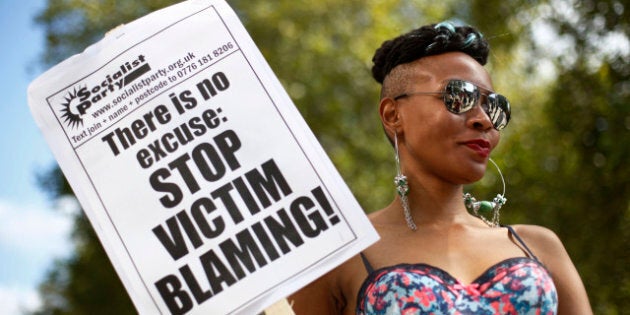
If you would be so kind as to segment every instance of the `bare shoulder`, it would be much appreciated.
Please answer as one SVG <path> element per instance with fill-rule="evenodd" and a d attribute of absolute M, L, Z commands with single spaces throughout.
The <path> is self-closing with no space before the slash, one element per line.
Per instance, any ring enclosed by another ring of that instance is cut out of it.
<path fill-rule="evenodd" d="M 364 276 L 361 273 L 361 261 L 359 256 L 355 256 L 332 270 L 287 298 L 292 305 L 296 314 L 347 314 L 349 309 L 354 309 L 355 297 L 353 294 L 356 281 Z"/>
<path fill-rule="evenodd" d="M 391 205 L 390 205 L 382 209 L 372 212 L 368 214 L 368 218 L 372 224 L 379 234 L 383 232 L 381 227 L 390 226 L 394 226 L 398 225 L 401 221 L 399 219 L 396 214 L 397 210 L 393 209 Z"/>
<path fill-rule="evenodd" d="M 534 225 L 514 225 L 513 227 L 516 232 L 533 251 L 537 256 L 539 255 L 543 257 L 550 255 L 553 257 L 557 255 L 559 251 L 565 251 L 562 242 L 555 232 L 545 227 Z"/>
<path fill-rule="evenodd" d="M 518 236 L 522 238 L 525 243 L 538 258 L 552 273 L 557 274 L 557 271 L 561 270 L 569 266 L 573 267 L 573 264 L 562 242 L 555 232 L 548 228 L 535 225 L 515 225 L 513 227 Z"/>
<path fill-rule="evenodd" d="M 544 227 L 532 225 L 515 225 L 513 227 L 516 232 L 540 260 L 548 269 L 552 277 L 558 292 L 558 314 L 592 314 L 587 294 L 578 272 L 560 239 L 552 230 Z"/>
<path fill-rule="evenodd" d="M 354 314 L 358 292 L 363 282 L 367 276 L 367 270 L 359 254 L 354 256 L 310 284 L 288 297 L 289 302 L 293 304 L 293 308 L 296 314 L 303 315 L 318 314 Z M 368 214 L 370 220 L 375 227 L 387 219 L 382 209 Z"/>
<path fill-rule="evenodd" d="M 373 224 L 384 220 L 387 216 L 386 212 L 386 208 L 375 211 L 374 211 L 368 214 L 368 217 L 369 219 Z"/>
<path fill-rule="evenodd" d="M 514 230 L 521 236 L 530 237 L 536 239 L 540 239 L 550 241 L 555 241 L 555 240 L 559 241 L 559 239 L 555 233 L 550 229 L 542 226 L 534 225 L 530 225 L 520 224 L 518 225 L 513 225 Z"/>

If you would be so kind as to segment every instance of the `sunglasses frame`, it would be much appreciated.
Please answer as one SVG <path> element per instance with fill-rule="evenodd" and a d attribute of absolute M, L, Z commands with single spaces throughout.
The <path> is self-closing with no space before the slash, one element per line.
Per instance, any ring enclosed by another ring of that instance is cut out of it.
<path fill-rule="evenodd" d="M 413 92 L 400 94 L 392 99 L 396 100 L 417 95 L 442 95 L 444 104 L 448 111 L 455 114 L 461 114 L 470 110 L 480 103 L 482 95 L 486 97 L 486 101 L 481 105 L 484 111 L 491 121 L 495 129 L 500 131 L 506 127 L 510 120 L 511 112 L 510 104 L 506 97 L 502 95 L 480 87 L 471 82 L 459 79 L 453 79 L 446 81 L 443 91 L 435 92 Z M 471 93 L 475 101 L 472 105 L 468 105 L 462 108 L 460 101 L 458 105 L 453 105 L 455 96 L 453 89 L 463 90 L 467 93 Z"/>

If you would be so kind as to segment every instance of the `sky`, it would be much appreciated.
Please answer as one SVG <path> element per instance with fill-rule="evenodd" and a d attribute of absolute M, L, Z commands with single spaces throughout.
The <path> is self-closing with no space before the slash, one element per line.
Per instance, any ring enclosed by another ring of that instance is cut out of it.
<path fill-rule="evenodd" d="M 30 82 L 44 71 L 39 60 L 44 44 L 43 29 L 34 23 L 34 16 L 45 6 L 45 0 L 0 0 L 0 42 L 4 44 L 0 50 L 0 94 L 2 98 L 0 105 L 0 185 L 0 314 L 12 315 L 21 314 L 26 310 L 31 310 L 40 303 L 37 293 L 37 287 L 53 264 L 54 260 L 69 255 L 71 250 L 69 235 L 72 226 L 71 217 L 68 212 L 48 198 L 37 184 L 37 175 L 51 169 L 56 163 L 48 146 L 33 119 L 27 103 L 27 88 Z"/>

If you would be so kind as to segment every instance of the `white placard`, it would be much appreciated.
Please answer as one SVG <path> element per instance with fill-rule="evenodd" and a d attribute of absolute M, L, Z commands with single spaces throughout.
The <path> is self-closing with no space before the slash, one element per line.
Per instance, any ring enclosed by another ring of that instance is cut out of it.
<path fill-rule="evenodd" d="M 56 66 L 35 80 L 29 87 L 29 103 L 34 116 L 63 171 L 82 205 L 139 312 L 149 314 L 255 314 L 338 265 L 379 238 L 358 204 L 234 13 L 223 0 L 191 0 L 160 10 L 110 32 L 104 39 Z"/>

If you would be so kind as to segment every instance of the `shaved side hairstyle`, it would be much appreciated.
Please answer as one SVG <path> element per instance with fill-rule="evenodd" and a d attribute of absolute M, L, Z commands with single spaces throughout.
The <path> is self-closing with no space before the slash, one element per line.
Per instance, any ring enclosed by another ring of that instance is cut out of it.
<path fill-rule="evenodd" d="M 396 87 L 401 87 L 405 85 L 406 72 L 404 65 L 409 64 L 424 57 L 451 52 L 462 52 L 470 56 L 482 65 L 486 64 L 489 51 L 489 44 L 477 30 L 469 26 L 455 26 L 449 22 L 443 22 L 438 24 L 426 25 L 382 43 L 381 47 L 377 49 L 373 57 L 372 77 L 382 85 L 381 97 L 393 97 Z"/>

